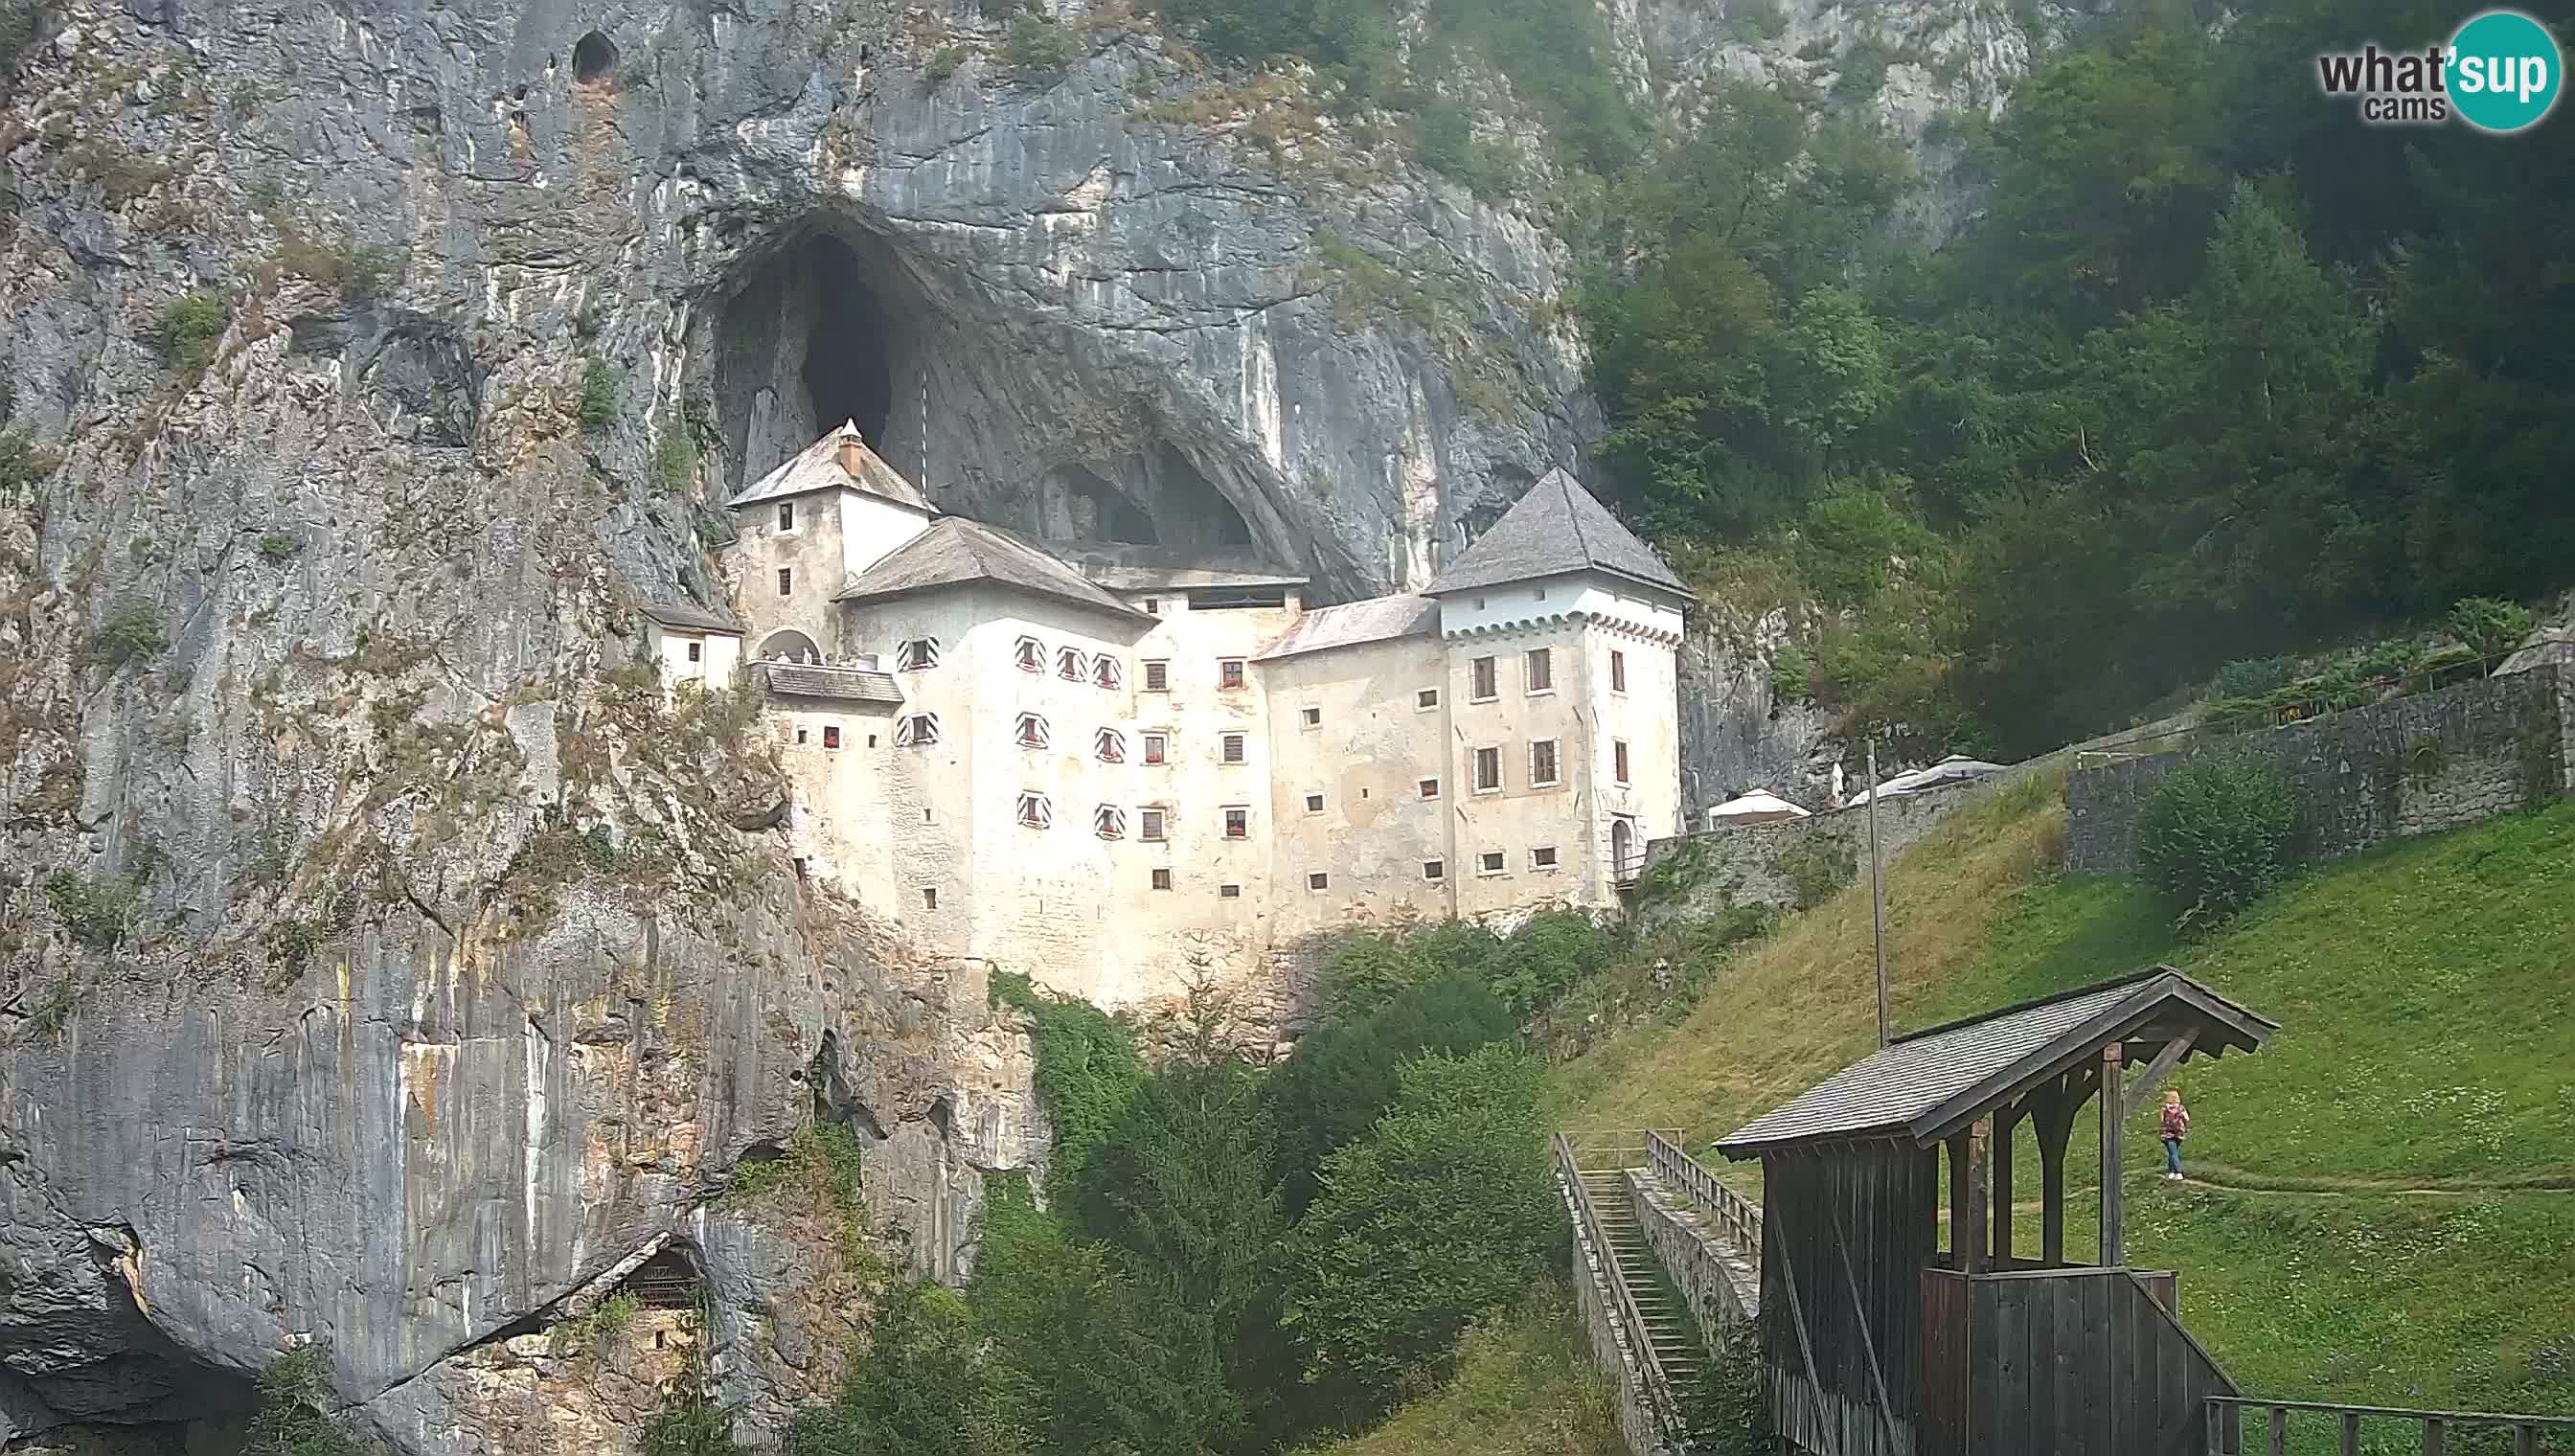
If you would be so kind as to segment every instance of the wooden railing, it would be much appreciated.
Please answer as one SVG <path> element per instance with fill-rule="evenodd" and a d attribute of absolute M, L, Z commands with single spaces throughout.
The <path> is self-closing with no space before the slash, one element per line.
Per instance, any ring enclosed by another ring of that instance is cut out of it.
<path fill-rule="evenodd" d="M 2423 1456 L 2444 1456 L 2452 1429 L 2510 1429 L 2515 1456 L 2540 1456 L 2542 1430 L 2575 1433 L 2575 1418 L 2379 1407 L 2238 1397 L 2212 1396 L 2206 1400 L 2206 1436 L 2208 1456 L 2246 1456 L 2242 1431 L 2242 1412 L 2248 1408 L 2267 1412 L 2267 1450 L 2270 1456 L 2284 1456 L 2291 1411 L 2333 1416 L 2337 1423 L 2341 1456 L 2358 1456 L 2364 1419 L 2382 1425 L 2408 1421 L 2418 1429 Z"/>
<path fill-rule="evenodd" d="M 1761 1210 L 1741 1193 L 1719 1181 L 1711 1171 L 1692 1158 L 1658 1130 L 1644 1131 L 1646 1165 L 1681 1191 L 1699 1209 L 1713 1219 L 1739 1249 L 1756 1257 L 1762 1248 Z"/>
<path fill-rule="evenodd" d="M 1642 1375 L 1647 1402 L 1655 1423 L 1675 1449 L 1686 1449 L 1687 1431 L 1674 1385 L 1661 1364 L 1646 1323 L 1634 1299 L 1581 1176 L 1584 1165 L 1571 1135 L 1559 1131 L 1553 1138 L 1555 1159 L 1583 1241 L 1596 1251 L 1600 1273 L 1612 1294 L 1615 1317 L 1626 1345 Z"/>
<path fill-rule="evenodd" d="M 1629 1170 L 1648 1166 L 1648 1138 L 1656 1135 L 1656 1131 L 1627 1128 L 1601 1129 L 1572 1128 L 1557 1133 L 1574 1162 L 1576 1170 Z M 1675 1133 L 1678 1129 L 1663 1129 Z"/>

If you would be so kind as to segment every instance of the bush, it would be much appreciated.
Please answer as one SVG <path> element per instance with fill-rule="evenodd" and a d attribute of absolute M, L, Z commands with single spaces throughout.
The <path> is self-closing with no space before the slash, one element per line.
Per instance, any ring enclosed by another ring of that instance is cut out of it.
<path fill-rule="evenodd" d="M 1780 0 L 1730 0 L 1725 11 L 1725 27 L 1728 34 L 1737 41 L 1748 44 L 1758 44 L 1777 39 L 1788 27 L 1788 18 Z"/>
<path fill-rule="evenodd" d="M 201 369 L 213 359 L 214 349 L 229 325 L 230 309 L 222 295 L 201 291 L 188 294 L 166 306 L 159 318 L 155 336 L 165 364 L 177 369 Z"/>
<path fill-rule="evenodd" d="M 1053 1176 L 1061 1187 L 1075 1187 L 1092 1150 L 1125 1118 L 1147 1076 L 1130 1031 L 1087 1001 L 1039 995 L 1027 976 L 997 972 L 990 980 L 994 999 L 1030 1014 L 1035 1019 L 1036 1089 L 1054 1127 Z"/>
<path fill-rule="evenodd" d="M 899 1450 L 919 1456 L 1016 1456 L 1031 1449 L 1028 1426 L 1034 1397 L 1027 1378 L 999 1357 L 963 1294 L 926 1282 L 898 1291 L 878 1313 L 866 1359 L 852 1361 L 845 1385 L 832 1405 L 799 1412 L 781 1447 L 786 1456 L 864 1456 Z"/>
<path fill-rule="evenodd" d="M 243 1456 L 360 1456 L 364 1448 L 328 1413 L 336 1397 L 327 1347 L 311 1344 L 277 1357 L 259 1376 L 260 1406 L 250 1425 Z"/>
<path fill-rule="evenodd" d="M 1812 681 L 1811 662 L 1803 650 L 1793 642 L 1782 644 L 1772 662 L 1774 701 L 1785 703 L 1803 703 L 1810 697 Z"/>
<path fill-rule="evenodd" d="M 2154 788 L 2135 826 L 2135 851 L 2140 873 L 2164 895 L 2176 911 L 2176 927 L 2194 933 L 2223 922 L 2265 895 L 2292 867 L 2297 808 L 2291 787 L 2282 771 L 2255 756 L 2229 754 L 2190 761 L 2173 768 Z"/>
<path fill-rule="evenodd" d="M 1024 12 L 1013 19 L 1005 54 L 1008 64 L 1025 79 L 1041 80 L 1060 75 L 1073 63 L 1080 51 L 1078 40 L 1068 28 L 1046 16 L 1032 12 Z"/>
<path fill-rule="evenodd" d="M 44 881 L 48 902 L 74 942 L 97 951 L 111 950 L 132 927 L 139 910 L 140 888 L 132 879 L 119 876 L 86 877 L 69 870 L 56 870 Z"/>
<path fill-rule="evenodd" d="M 2255 698 L 2284 686 L 2289 682 L 2294 664 L 2287 658 L 2229 661 L 2218 670 L 2211 685 L 2212 696 L 2222 699 Z"/>
<path fill-rule="evenodd" d="M 953 76 L 962 66 L 967 54 L 963 47 L 955 44 L 944 44 L 937 47 L 928 57 L 925 68 L 925 74 L 932 82 L 942 82 Z"/>
<path fill-rule="evenodd" d="M 156 614 L 141 605 L 130 605 L 119 609 L 93 631 L 81 654 L 81 666 L 108 666 L 112 671 L 132 662 L 156 656 L 167 648 L 166 635 Z"/>
<path fill-rule="evenodd" d="M 262 535 L 259 544 L 259 552 L 264 559 L 272 563 L 281 562 L 294 555 L 300 550 L 300 544 L 293 536 L 283 533 L 273 532 Z"/>
<path fill-rule="evenodd" d="M 614 424 L 618 416 L 617 393 L 622 381 L 621 370 L 593 356 L 585 362 L 578 417 L 585 433 L 599 433 Z"/>
<path fill-rule="evenodd" d="M 2451 634 L 2488 664 L 2511 653 L 2531 630 L 2535 619 L 2529 611 L 2509 601 L 2490 598 L 2472 598 L 2459 601 L 2450 609 L 2446 624 Z"/>
<path fill-rule="evenodd" d="M 674 493 L 685 492 L 693 481 L 700 456 L 699 449 L 692 433 L 685 423 L 675 421 L 665 431 L 657 449 L 656 469 L 666 488 Z"/>

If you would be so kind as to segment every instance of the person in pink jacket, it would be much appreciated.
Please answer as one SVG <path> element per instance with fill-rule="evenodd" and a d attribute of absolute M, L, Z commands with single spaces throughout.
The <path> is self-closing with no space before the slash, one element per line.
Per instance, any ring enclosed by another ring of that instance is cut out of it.
<path fill-rule="evenodd" d="M 2165 1090 L 2161 1112 L 2159 1134 L 2167 1155 L 2166 1180 L 2178 1181 L 2183 1177 L 2180 1159 L 2180 1145 L 2189 1125 L 2190 1115 L 2184 1104 L 2181 1091 L 2175 1088 Z"/>

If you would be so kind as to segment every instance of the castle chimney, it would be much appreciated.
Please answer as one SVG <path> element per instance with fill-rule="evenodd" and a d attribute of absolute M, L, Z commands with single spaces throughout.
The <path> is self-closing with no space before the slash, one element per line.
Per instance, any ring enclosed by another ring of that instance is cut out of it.
<path fill-rule="evenodd" d="M 843 471 L 854 480 L 863 478 L 863 452 L 865 448 L 864 440 L 853 421 L 845 424 L 837 454 L 838 463 Z"/>

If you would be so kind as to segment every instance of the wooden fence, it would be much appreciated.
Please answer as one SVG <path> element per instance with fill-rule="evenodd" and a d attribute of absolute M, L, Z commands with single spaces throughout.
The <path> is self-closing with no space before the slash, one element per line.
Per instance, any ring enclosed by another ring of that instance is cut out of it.
<path fill-rule="evenodd" d="M 1708 1215 L 1739 1249 L 1756 1260 L 1762 1247 L 1760 1208 L 1742 1194 L 1716 1179 L 1712 1173 L 1658 1131 L 1648 1129 L 1644 1135 L 1646 1165 L 1687 1197 L 1702 1212 Z"/>
<path fill-rule="evenodd" d="M 2210 1396 L 2205 1403 L 2205 1448 L 2210 1456 L 2249 1456 L 2243 1439 L 2242 1416 L 2246 1408 L 2264 1412 L 2268 1456 L 2285 1456 L 2293 1412 L 2332 1417 L 2341 1456 L 2359 1456 L 2364 1423 L 2414 1426 L 2424 1456 L 2445 1456 L 2453 1430 L 2509 1430 L 2515 1456 L 2542 1456 L 2547 1450 L 2575 1451 L 2575 1418 L 2411 1409 L 2255 1399 L 2231 1396 Z M 2546 1447 L 2541 1444 L 2542 1431 L 2562 1433 Z"/>
<path fill-rule="evenodd" d="M 2175 1275 L 2111 1267 L 1992 1272 L 1971 1276 L 1937 1268 L 1923 1271 L 1923 1390 L 1917 1449 L 1921 1456 L 1981 1456 L 1997 1452 L 2046 1452 L 2053 1456 L 2218 1456 L 2203 1440 L 2209 1398 L 2237 1396 L 2238 1390 L 2174 1317 Z"/>

